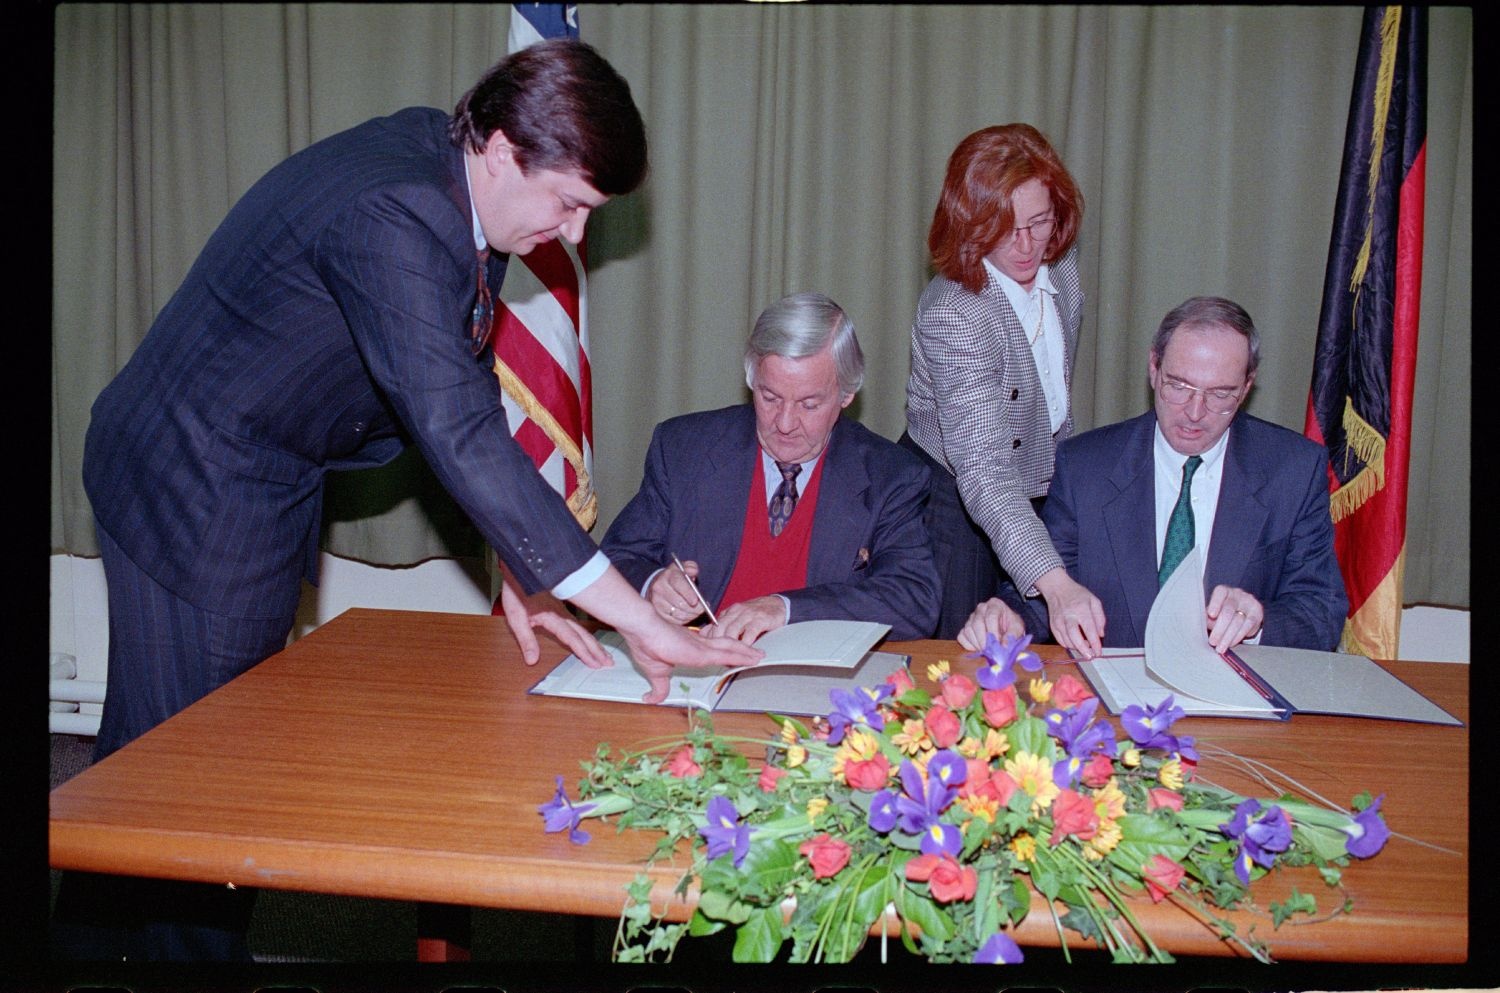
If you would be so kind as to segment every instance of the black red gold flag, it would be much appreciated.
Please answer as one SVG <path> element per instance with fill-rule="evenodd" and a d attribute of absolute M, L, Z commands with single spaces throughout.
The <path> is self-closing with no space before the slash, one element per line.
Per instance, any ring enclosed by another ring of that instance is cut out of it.
<path fill-rule="evenodd" d="M 1423 7 L 1368 7 L 1362 27 L 1323 294 L 1305 434 L 1328 447 L 1331 502 L 1337 552 L 1351 607 L 1341 647 L 1379 658 L 1398 657 L 1405 544 L 1408 467 L 1421 280 L 1426 129 L 1425 109 L 1427 12 Z"/>

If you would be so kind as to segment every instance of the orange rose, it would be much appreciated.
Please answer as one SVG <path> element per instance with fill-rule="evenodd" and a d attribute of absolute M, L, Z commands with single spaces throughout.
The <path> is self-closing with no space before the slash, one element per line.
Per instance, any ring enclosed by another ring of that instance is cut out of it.
<path fill-rule="evenodd" d="M 1089 840 L 1097 832 L 1098 818 L 1096 806 L 1093 800 L 1071 789 L 1062 789 L 1051 805 L 1054 827 L 1048 843 L 1056 846 L 1065 835 L 1071 834 L 1082 840 Z"/>
<path fill-rule="evenodd" d="M 999 690 L 987 690 L 981 695 L 987 722 L 994 727 L 1002 727 L 1014 721 L 1017 715 L 1017 699 L 1014 686 L 1009 686 Z"/>
<path fill-rule="evenodd" d="M 1142 867 L 1144 880 L 1152 900 L 1158 903 L 1179 886 L 1185 875 L 1185 869 L 1181 865 L 1161 854 L 1156 854 Z"/>
<path fill-rule="evenodd" d="M 683 745 L 670 755 L 664 765 L 664 770 L 673 776 L 679 778 L 689 778 L 701 774 L 702 769 L 693 759 L 693 750 L 691 745 Z"/>
<path fill-rule="evenodd" d="M 976 684 L 969 678 L 960 674 L 953 674 L 941 683 L 940 696 L 947 705 L 954 710 L 962 710 L 970 703 L 977 689 Z"/>
<path fill-rule="evenodd" d="M 921 855 L 906 863 L 905 873 L 908 880 L 919 882 L 928 881 L 931 895 L 938 903 L 949 903 L 959 900 L 973 900 L 977 886 L 977 874 L 972 867 L 962 866 L 949 855 Z"/>
<path fill-rule="evenodd" d="M 835 875 L 847 865 L 850 857 L 850 848 L 848 844 L 823 832 L 799 845 L 799 852 L 808 858 L 814 871 L 814 878 L 827 878 Z"/>
<path fill-rule="evenodd" d="M 1076 677 L 1069 673 L 1062 676 L 1058 679 L 1053 689 L 1052 700 L 1053 706 L 1059 709 L 1070 709 L 1095 695 L 1088 686 Z"/>
<path fill-rule="evenodd" d="M 962 733 L 962 724 L 954 713 L 941 703 L 934 703 L 929 709 L 924 719 L 924 723 L 935 745 L 939 748 L 949 748 L 958 741 Z"/>
<path fill-rule="evenodd" d="M 786 770 L 772 765 L 765 765 L 762 770 L 757 784 L 761 790 L 767 792 L 774 792 L 780 779 L 788 774 Z"/>
<path fill-rule="evenodd" d="M 846 762 L 844 769 L 844 776 L 848 785 L 856 789 L 870 791 L 881 789 L 887 784 L 890 774 L 890 763 L 883 754 L 876 754 L 873 758 L 866 760 L 855 760 Z"/>

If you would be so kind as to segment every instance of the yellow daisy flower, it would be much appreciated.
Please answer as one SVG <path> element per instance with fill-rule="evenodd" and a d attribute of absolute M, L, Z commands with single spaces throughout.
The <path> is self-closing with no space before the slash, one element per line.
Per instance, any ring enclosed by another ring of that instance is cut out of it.
<path fill-rule="evenodd" d="M 808 759 L 808 752 L 804 746 L 793 744 L 788 747 L 786 764 L 788 768 L 795 768 L 800 766 Z"/>
<path fill-rule="evenodd" d="M 1114 849 L 1122 839 L 1123 833 L 1121 828 L 1115 820 L 1101 820 L 1095 834 L 1084 846 L 1084 855 L 1092 858 L 1091 852 L 1096 852 L 1100 858 Z"/>
<path fill-rule="evenodd" d="M 1178 759 L 1174 757 L 1162 763 L 1158 771 L 1158 780 L 1162 786 L 1175 790 L 1181 790 L 1184 784 L 1184 776 L 1181 764 Z"/>
<path fill-rule="evenodd" d="M 988 761 L 1006 754 L 1009 750 L 1009 742 L 1005 732 L 992 728 L 987 732 L 983 748 L 983 757 Z"/>
<path fill-rule="evenodd" d="M 1032 799 L 1031 812 L 1034 817 L 1050 806 L 1060 790 L 1053 780 L 1051 766 L 1045 759 L 1032 753 L 1020 752 L 1005 762 L 1005 769 L 1016 781 L 1020 789 Z"/>
<path fill-rule="evenodd" d="M 1051 699 L 1053 684 L 1044 678 L 1038 677 L 1029 681 L 1028 688 L 1032 699 L 1038 703 L 1045 704 Z"/>
<path fill-rule="evenodd" d="M 958 799 L 958 804 L 972 816 L 983 819 L 986 823 L 992 823 L 999 807 L 998 800 L 981 796 L 976 794 L 972 794 Z"/>
<path fill-rule="evenodd" d="M 1031 862 L 1035 860 L 1036 848 L 1036 839 L 1027 833 L 1021 832 L 1012 839 L 1009 846 L 1017 860 L 1023 862 Z"/>
<path fill-rule="evenodd" d="M 1140 765 L 1141 757 L 1141 753 L 1137 748 L 1131 747 L 1124 752 L 1120 759 L 1123 765 L 1129 768 L 1134 768 Z"/>
<path fill-rule="evenodd" d="M 821 813 L 826 809 L 830 802 L 828 798 L 824 797 L 817 797 L 810 800 L 807 805 L 807 811 L 809 822 L 814 822 Z"/>
<path fill-rule="evenodd" d="M 903 751 L 914 756 L 925 750 L 930 750 L 935 747 L 924 723 L 921 719 L 909 719 L 903 722 L 903 730 L 893 735 L 892 742 Z"/>
<path fill-rule="evenodd" d="M 966 736 L 953 747 L 958 753 L 966 758 L 975 758 L 979 755 L 981 744 L 978 739 L 971 736 Z"/>
<path fill-rule="evenodd" d="M 940 683 L 944 679 L 950 674 L 950 665 L 948 660 L 942 660 L 928 665 L 926 672 L 929 680 L 936 683 Z"/>
<path fill-rule="evenodd" d="M 1112 821 L 1121 817 L 1126 813 L 1126 797 L 1119 788 L 1115 778 L 1111 777 L 1104 786 L 1091 791 L 1095 799 L 1096 809 L 1101 822 L 1107 820 Z"/>

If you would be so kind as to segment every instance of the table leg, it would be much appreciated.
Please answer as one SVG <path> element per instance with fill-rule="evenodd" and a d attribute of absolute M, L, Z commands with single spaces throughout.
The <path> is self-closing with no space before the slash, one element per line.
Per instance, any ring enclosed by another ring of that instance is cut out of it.
<path fill-rule="evenodd" d="M 468 906 L 421 902 L 417 903 L 417 958 L 419 962 L 465 962 L 471 960 L 472 931 L 471 910 Z"/>

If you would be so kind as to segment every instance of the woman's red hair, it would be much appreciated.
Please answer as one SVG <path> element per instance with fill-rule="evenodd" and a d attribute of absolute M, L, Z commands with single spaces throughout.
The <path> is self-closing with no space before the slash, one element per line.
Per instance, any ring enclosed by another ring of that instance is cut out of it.
<path fill-rule="evenodd" d="M 984 128 L 963 139 L 951 155 L 927 242 L 937 271 L 977 294 L 986 282 L 983 260 L 1016 225 L 1012 198 L 1016 189 L 1031 179 L 1040 180 L 1049 192 L 1057 221 L 1042 260 L 1050 265 L 1062 257 L 1075 242 L 1084 207 L 1083 195 L 1046 138 L 1035 128 L 1022 122 Z"/>

